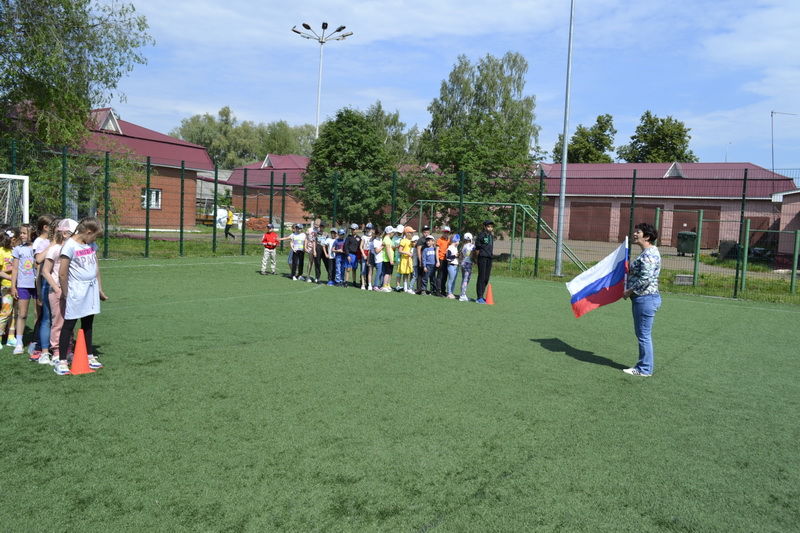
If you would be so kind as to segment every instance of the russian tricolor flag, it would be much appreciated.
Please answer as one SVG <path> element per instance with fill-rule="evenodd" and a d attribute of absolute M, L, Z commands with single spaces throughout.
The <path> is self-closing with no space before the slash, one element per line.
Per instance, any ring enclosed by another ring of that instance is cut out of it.
<path fill-rule="evenodd" d="M 628 268 L 628 241 L 626 236 L 626 241 L 613 252 L 591 268 L 585 271 L 566 284 L 567 288 L 571 295 L 571 305 L 576 318 L 594 309 L 614 302 L 622 298 L 624 292 L 625 278 Z"/>

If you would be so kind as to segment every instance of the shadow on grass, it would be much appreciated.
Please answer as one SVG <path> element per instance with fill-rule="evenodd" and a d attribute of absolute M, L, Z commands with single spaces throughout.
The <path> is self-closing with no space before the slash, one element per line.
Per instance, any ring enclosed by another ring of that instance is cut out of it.
<path fill-rule="evenodd" d="M 579 361 L 611 367 L 615 369 L 621 370 L 627 367 L 605 357 L 599 356 L 592 352 L 578 349 L 557 338 L 550 338 L 546 339 L 529 339 L 533 342 L 539 343 L 546 350 L 556 353 L 564 353 L 570 357 Z"/>

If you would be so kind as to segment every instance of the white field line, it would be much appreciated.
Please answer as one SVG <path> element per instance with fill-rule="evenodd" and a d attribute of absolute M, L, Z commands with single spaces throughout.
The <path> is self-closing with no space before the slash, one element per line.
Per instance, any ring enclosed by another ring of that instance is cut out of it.
<path fill-rule="evenodd" d="M 102 267 L 102 271 L 113 269 L 134 268 L 175 267 L 197 266 L 210 265 L 216 265 L 223 264 L 228 265 L 232 264 L 241 265 L 255 265 L 260 267 L 260 257 L 256 260 L 250 261 L 243 261 L 225 262 L 219 261 L 211 262 L 189 263 L 182 263 L 178 262 L 169 264 L 159 264 L 142 262 L 142 264 L 132 265 L 110 265 Z"/>

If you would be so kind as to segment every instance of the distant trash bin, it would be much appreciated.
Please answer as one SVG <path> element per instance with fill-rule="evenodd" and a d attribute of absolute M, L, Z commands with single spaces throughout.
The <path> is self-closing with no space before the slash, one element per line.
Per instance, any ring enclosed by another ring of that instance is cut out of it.
<path fill-rule="evenodd" d="M 693 254 L 695 250 L 697 236 L 696 232 L 686 231 L 677 233 L 677 238 L 678 236 L 677 249 L 678 255 L 684 256 L 687 252 Z"/>

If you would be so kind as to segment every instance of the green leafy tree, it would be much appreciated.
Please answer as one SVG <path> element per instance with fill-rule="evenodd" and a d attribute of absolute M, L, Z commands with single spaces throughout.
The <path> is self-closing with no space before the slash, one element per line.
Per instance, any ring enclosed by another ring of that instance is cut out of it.
<path fill-rule="evenodd" d="M 418 130 L 415 125 L 411 130 L 406 130 L 406 124 L 400 120 L 399 112 L 387 113 L 379 100 L 366 111 L 366 116 L 374 125 L 383 139 L 387 154 L 391 161 L 396 166 L 415 161 L 414 154 L 416 140 L 419 135 Z"/>
<path fill-rule="evenodd" d="M 669 116 L 662 118 L 653 115 L 650 111 L 646 111 L 642 116 L 630 143 L 617 148 L 617 156 L 627 162 L 696 162 L 699 158 L 689 149 L 690 135 L 690 128 L 686 127 L 684 123 Z"/>
<path fill-rule="evenodd" d="M 459 184 L 458 172 L 465 172 L 465 199 L 474 201 L 517 202 L 529 203 L 537 185 L 530 175 L 533 160 L 532 153 L 537 141 L 539 128 L 535 123 L 535 97 L 524 93 L 528 63 L 521 54 L 509 52 L 500 58 L 488 54 L 474 65 L 464 56 L 460 56 L 446 80 L 442 82 L 439 95 L 430 105 L 431 121 L 419 140 L 419 160 L 437 163 L 443 171 L 437 178 L 442 185 L 439 189 L 439 199 L 457 200 Z M 486 213 L 478 209 L 470 209 L 467 224 L 473 228 Z"/>
<path fill-rule="evenodd" d="M 617 132 L 613 124 L 613 117 L 608 114 L 598 115 L 594 125 L 588 128 L 580 124 L 571 138 L 568 147 L 568 163 L 612 163 L 614 158 L 608 153 L 614 150 L 614 137 Z M 562 163 L 563 135 L 560 134 L 553 150 L 553 159 L 555 163 Z"/>
<path fill-rule="evenodd" d="M 338 198 L 337 221 L 367 221 L 382 222 L 387 218 L 382 209 L 390 203 L 391 187 L 387 184 L 394 169 L 382 136 L 372 120 L 363 112 L 345 107 L 337 112 L 334 119 L 323 124 L 318 138 L 314 145 L 308 168 L 304 178 L 304 188 L 297 193 L 306 211 L 326 217 L 332 215 L 334 198 Z"/>
<path fill-rule="evenodd" d="M 65 145 L 78 147 L 86 134 L 90 110 L 110 101 L 117 92 L 119 80 L 137 65 L 146 63 L 141 49 L 152 42 L 145 17 L 137 14 L 132 4 L 86 0 L 0 0 L 0 129 L 20 142 L 29 141 L 51 146 Z"/>

